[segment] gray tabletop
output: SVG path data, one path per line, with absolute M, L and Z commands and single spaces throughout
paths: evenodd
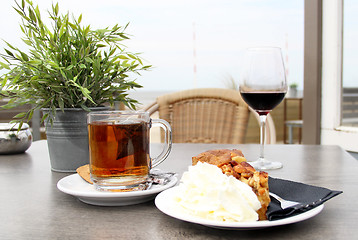
M 136 205 L 119 207 L 106 207 L 94 206 L 83 203 L 74 197 L 61 192 L 55 187 L 58 181 L 70 173 L 51 172 L 46 141 L 36 141 L 25 154 L 0 156 L 0 187 L 1 191 L 0 200 L 0 239 L 185 239 L 326 239 L 347 239 L 358 235 L 358 229 L 356 223 L 358 216 L 358 210 L 355 204 L 358 198 L 357 184 L 358 162 L 341 148 L 336 146 L 290 145 L 266 145 L 266 154 L 268 158 L 281 161 L 285 165 L 282 169 L 268 171 L 270 176 L 298 181 L 337 190 L 342 190 L 344 193 L 327 202 L 322 212 L 318 215 L 303 222 L 282 226 L 257 230 L 245 230 L 235 231 L 215 229 L 175 219 L 164 214 L 157 209 L 152 201 Z M 242 150 L 248 160 L 254 160 L 258 153 L 258 145 L 174 144 L 170 157 L 159 167 L 164 170 L 176 171 L 180 176 L 191 163 L 191 157 L 209 149 L 228 148 L 237 148 Z M 153 152 L 158 149 L 159 145 L 153 145 Z

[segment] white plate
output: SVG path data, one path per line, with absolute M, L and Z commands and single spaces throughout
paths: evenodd
M 300 222 L 313 217 L 318 214 L 323 210 L 324 206 L 323 204 L 313 209 L 295 216 L 290 217 L 283 219 L 272 221 L 266 221 L 244 222 L 224 222 L 209 220 L 204 219 L 190 215 L 180 210 L 178 205 L 177 207 L 174 199 L 174 195 L 178 187 L 174 187 L 158 194 L 155 200 L 155 203 L 158 209 L 164 213 L 172 217 L 185 221 L 198 224 L 203 225 L 214 228 L 236 230 L 253 229 L 257 229 L 283 225 Z
M 153 184 L 149 190 L 138 191 L 128 192 L 103 192 L 96 190 L 94 186 L 85 181 L 76 173 L 63 178 L 57 183 L 57 188 L 61 191 L 67 194 L 72 195 L 76 197 L 81 201 L 91 205 L 108 206 L 123 206 L 136 204 L 148 201 L 154 199 L 156 195 L 160 192 L 173 186 L 177 183 L 177 177 L 171 177 L 170 182 L 165 185 L 157 185 Z

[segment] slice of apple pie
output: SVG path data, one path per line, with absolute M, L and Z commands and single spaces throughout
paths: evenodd
M 218 150 L 210 150 L 202 153 L 192 158 L 192 164 L 195 165 L 199 162 L 206 162 L 217 166 L 221 169 L 224 174 L 233 176 L 237 179 L 249 185 L 258 198 L 261 204 L 261 208 L 257 212 L 259 216 L 259 220 L 267 220 L 266 214 L 268 206 L 270 202 L 269 190 L 268 183 L 268 173 L 261 171 L 256 171 L 250 164 L 246 162 L 246 159 L 240 150 L 235 149 L 231 150 L 227 149 L 220 149 Z

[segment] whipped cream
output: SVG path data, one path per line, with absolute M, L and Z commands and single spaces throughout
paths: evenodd
M 221 169 L 214 165 L 206 163 L 199 162 L 194 166 L 189 166 L 189 169 L 183 175 L 176 194 L 174 200 L 177 204 L 189 214 L 209 220 L 238 222 L 257 221 L 259 215 L 255 212 L 261 207 L 261 204 L 252 190 L 248 185 L 238 180 L 232 176 L 228 176 L 222 173 Z

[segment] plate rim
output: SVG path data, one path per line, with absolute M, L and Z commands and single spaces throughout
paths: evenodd
M 285 225 L 300 222 L 311 218 L 319 214 L 324 208 L 324 204 L 305 212 L 301 213 L 297 215 L 282 219 L 270 221 L 266 220 L 262 221 L 248 222 L 222 222 L 211 220 L 203 219 L 198 217 L 192 216 L 186 213 L 181 213 L 174 210 L 175 208 L 167 206 L 173 203 L 173 201 L 168 199 L 168 197 L 172 197 L 178 186 L 176 186 L 165 190 L 158 194 L 155 199 L 155 204 L 158 209 L 165 214 L 174 218 L 184 221 L 202 225 L 215 228 L 232 229 L 252 229 L 265 228 Z
M 125 192 L 104 192 L 98 191 L 93 188 L 93 191 L 85 191 L 87 190 L 80 191 L 74 190 L 69 188 L 65 186 L 65 183 L 69 181 L 82 181 L 81 184 L 89 186 L 94 186 L 87 182 L 80 177 L 77 172 L 73 174 L 69 175 L 62 178 L 57 182 L 57 188 L 62 192 L 74 196 L 78 197 L 93 198 L 119 198 L 136 197 L 140 197 L 155 194 L 174 186 L 178 180 L 176 176 L 172 176 L 169 183 L 152 188 L 148 190 L 141 191 Z

